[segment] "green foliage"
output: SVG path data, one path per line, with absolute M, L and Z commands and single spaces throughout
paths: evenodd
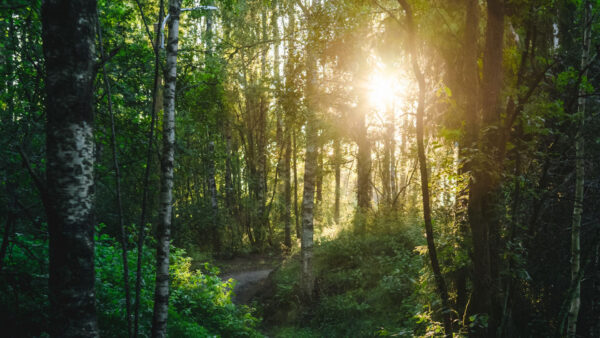
M 275 276 L 275 288 L 272 302 L 265 306 L 264 312 L 278 311 L 274 320 L 279 327 L 275 331 L 277 337 L 311 337 L 315 336 L 332 337 L 366 337 L 380 335 L 384 327 L 395 332 L 405 331 L 413 333 L 419 326 L 415 317 L 421 310 L 419 306 L 421 296 L 419 282 L 407 276 L 417 276 L 422 268 L 422 261 L 413 249 L 418 240 L 413 229 L 403 225 L 396 220 L 395 227 L 388 231 L 381 230 L 389 227 L 389 224 L 370 224 L 371 228 L 376 229 L 362 235 L 357 235 L 348 230 L 342 231 L 337 238 L 322 241 L 315 246 L 315 266 L 318 300 L 308 308 L 298 302 L 299 292 L 297 283 L 301 264 L 295 259 L 289 259 Z
M 40 336 L 46 330 L 48 315 L 48 246 L 40 239 L 34 236 L 16 233 L 13 241 L 18 244 L 10 246 L 0 277 L 0 326 L 4 335 L 11 336 L 11 332 L 23 337 Z
M 231 280 L 223 282 L 217 275 L 219 270 L 205 263 L 203 271 L 191 271 L 191 258 L 186 257 L 183 250 L 174 248 L 171 254 L 171 269 L 170 301 L 168 330 L 171 337 L 258 337 L 262 336 L 255 328 L 259 320 L 251 315 L 251 308 L 235 306 L 231 301 L 233 284 Z M 5 334 L 21 336 L 43 336 L 48 328 L 48 280 L 48 248 L 46 240 L 16 233 L 15 242 L 20 244 L 11 247 L 7 263 L 0 274 L 0 324 Z M 95 256 L 97 313 L 101 336 L 106 337 L 126 337 L 126 319 L 121 247 L 115 239 L 106 234 L 95 235 L 96 258 Z M 154 291 L 155 266 L 154 249 L 146 244 L 142 261 L 142 283 L 140 307 L 140 330 L 142 338 L 150 333 Z M 132 293 L 135 288 L 135 269 L 137 253 L 135 249 L 128 252 L 130 276 L 129 282 Z M 98 229 L 100 234 L 105 225 L 101 225 Z
M 252 316 L 249 308 L 236 306 L 231 301 L 233 285 L 231 281 L 222 282 L 218 276 L 218 269 L 206 263 L 203 271 L 191 269 L 191 258 L 187 257 L 184 250 L 172 247 L 170 272 L 171 276 L 168 331 L 171 337 L 199 337 L 203 336 L 246 337 L 258 337 L 262 336 L 254 329 L 259 320 Z M 100 330 L 103 336 L 126 336 L 125 307 L 120 244 L 107 235 L 98 235 L 96 242 L 96 282 Z M 154 289 L 154 250 L 150 247 L 145 247 L 143 261 L 143 277 L 141 299 L 141 332 L 150 332 Z M 129 251 L 130 271 L 135 271 L 136 250 Z M 130 274 L 130 288 L 134 290 L 135 276 Z
M 238 307 L 232 303 L 233 280 L 222 282 L 217 275 L 220 271 L 207 263 L 204 266 L 204 272 L 191 270 L 191 258 L 185 256 L 185 251 L 176 248 L 172 254 L 172 264 L 170 268 L 170 274 L 172 278 L 170 304 L 172 311 L 179 313 L 184 319 L 191 323 L 200 323 L 209 333 L 227 337 L 258 337 L 262 336 L 254 329 L 259 320 L 251 315 L 250 308 L 244 306 Z M 195 335 L 184 335 L 188 337 L 198 337 Z M 179 335 L 172 336 L 183 337 Z

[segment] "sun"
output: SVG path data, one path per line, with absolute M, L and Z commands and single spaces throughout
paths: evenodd
M 378 70 L 371 75 L 368 85 L 369 94 L 368 92 L 370 104 L 377 110 L 381 112 L 389 109 L 392 104 L 397 104 L 404 91 L 406 90 L 408 86 L 405 82 L 395 76 L 388 74 L 386 74 Z

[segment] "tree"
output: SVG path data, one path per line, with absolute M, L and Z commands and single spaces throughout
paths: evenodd
M 584 87 L 581 83 L 578 91 L 577 124 L 577 130 L 575 138 L 575 154 L 576 158 L 575 163 L 575 197 L 573 209 L 573 214 L 571 230 L 571 283 L 572 295 L 569 301 L 567 332 L 568 337 L 577 337 L 577 320 L 581 304 L 581 280 L 582 276 L 581 269 L 581 243 L 580 245 L 581 222 L 583 210 L 584 180 L 585 180 L 584 171 L 585 166 L 584 161 L 585 152 L 584 150 L 585 140 L 583 134 L 584 120 L 585 122 L 586 99 Z M 581 69 L 583 72 L 583 78 L 587 78 L 590 55 L 590 38 L 592 25 L 591 20 L 591 2 L 586 0 L 582 3 L 583 11 L 583 39 L 581 59 Z
M 480 336 L 494 335 L 499 324 L 499 308 L 498 295 L 492 291 L 497 289 L 498 258 L 498 216 L 496 212 L 496 206 L 499 184 L 498 163 L 502 163 L 504 156 L 499 149 L 504 141 L 494 127 L 500 123 L 501 114 L 500 97 L 502 86 L 502 57 L 504 29 L 504 2 L 500 0 L 487 0 L 487 22 L 483 64 L 483 76 L 480 89 L 481 101 L 481 112 L 483 127 L 488 128 L 486 133 L 481 136 L 479 147 L 481 155 L 474 159 L 472 170 L 472 178 L 469 184 L 469 192 L 468 215 L 472 235 L 473 253 L 473 282 L 472 313 L 490 317 L 487 328 L 480 326 L 476 330 Z
M 167 52 L 166 58 L 164 100 L 165 105 L 163 121 L 163 144 L 161 164 L 161 185 L 159 201 L 159 219 L 157 241 L 157 262 L 154 310 L 152 325 L 152 337 L 167 337 L 168 304 L 169 296 L 169 251 L 171 231 L 173 200 L 172 192 L 173 187 L 175 137 L 175 105 L 179 27 L 179 19 L 181 7 L 181 0 L 169 0 L 169 12 Z
M 56 337 L 98 337 L 95 306 L 94 287 L 94 220 L 92 211 L 94 200 L 94 190 L 93 91 L 95 48 L 96 1 L 73 1 L 56 0 L 43 2 L 42 11 L 43 42 L 46 67 L 46 97 L 47 119 L 46 130 L 47 144 L 47 206 L 46 210 L 50 236 L 50 277 L 49 282 L 52 323 L 51 334 Z
M 306 47 L 306 73 L 307 79 L 305 93 L 305 99 L 307 108 L 306 125 L 306 147 L 304 181 L 304 187 L 302 205 L 302 224 L 301 247 L 302 274 L 300 284 L 303 297 L 308 301 L 312 300 L 314 289 L 313 252 L 314 220 L 315 186 L 317 170 L 317 147 L 318 141 L 317 112 L 318 106 L 316 102 L 317 84 L 317 75 L 316 71 L 317 63 L 317 59 L 315 54 L 314 45 L 308 43 Z M 319 1 L 315 1 L 310 9 L 304 11 L 310 29 L 314 29 L 316 11 L 320 4 Z
M 410 56 L 413 72 L 417 80 L 419 89 L 419 95 L 417 107 L 416 124 L 417 152 L 420 169 L 423 212 L 426 234 L 428 253 L 435 280 L 438 293 L 442 303 L 442 314 L 444 321 L 445 336 L 452 337 L 452 332 L 451 311 L 449 305 L 449 298 L 445 281 L 440 268 L 434 239 L 429 188 L 429 182 L 427 164 L 427 159 L 423 142 L 426 86 L 425 78 L 418 63 L 416 41 L 415 43 L 416 28 L 414 22 L 412 8 L 406 0 L 398 0 L 406 15 L 408 50 Z

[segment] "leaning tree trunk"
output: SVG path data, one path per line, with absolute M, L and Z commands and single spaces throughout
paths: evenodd
M 46 69 L 46 110 L 47 114 L 46 137 L 48 201 L 46 210 L 50 237 L 49 292 L 51 325 L 50 329 L 52 337 L 98 337 L 95 305 L 94 286 L 94 221 L 92 212 L 94 193 L 93 83 L 94 79 L 96 1 L 81 1 L 49 0 L 42 3 L 42 35 Z
M 408 36 L 408 43 L 411 62 L 414 74 L 418 82 L 419 93 L 416 120 L 417 150 L 420 169 L 422 198 L 424 219 L 428 252 L 439 296 L 442 303 L 442 312 L 444 329 L 446 337 L 452 337 L 452 328 L 451 313 L 449 305 L 449 299 L 446 284 L 439 265 L 434 239 L 431 213 L 427 161 L 425 153 L 423 137 L 424 131 L 425 98 L 426 88 L 425 79 L 417 60 L 417 51 L 415 40 L 416 29 L 413 21 L 412 10 L 409 4 L 404 0 L 398 0 L 406 13 Z
M 102 66 L 103 76 L 103 81 L 105 86 L 108 103 L 108 108 L 110 117 L 111 137 L 110 136 L 113 161 L 113 166 L 115 173 L 115 186 L 117 215 L 122 249 L 123 277 L 124 286 L 127 329 L 128 336 L 131 337 L 132 333 L 131 298 L 130 294 L 128 256 L 128 237 L 125 228 L 123 216 L 123 212 L 121 192 L 121 177 L 119 164 L 114 116 L 111 88 L 106 69 L 106 65 L 104 62 Z M 103 61 L 105 58 L 103 43 L 102 31 L 99 20 L 99 16 L 96 15 L 100 54 Z
M 157 243 L 157 261 L 153 317 L 152 324 L 152 337 L 167 337 L 168 302 L 169 294 L 169 251 L 171 223 L 172 217 L 174 158 L 175 134 L 175 109 L 176 73 L 179 27 L 179 18 L 182 0 L 169 0 L 169 12 L 170 18 L 168 26 L 169 30 L 168 36 L 165 77 L 164 101 L 165 105 L 163 121 L 163 145 L 161 165 L 161 181 L 160 186 L 158 232 Z
M 150 117 L 150 127 L 148 132 L 146 152 L 146 163 L 142 185 L 142 198 L 140 220 L 137 229 L 137 248 L 136 271 L 135 293 L 134 312 L 134 320 L 133 337 L 137 338 L 139 334 L 139 323 L 142 275 L 143 253 L 145 237 L 146 215 L 146 211 L 148 203 L 148 195 L 150 184 L 149 184 L 153 155 L 154 132 L 157 112 L 162 108 L 161 89 L 160 91 L 161 78 L 159 69 L 160 55 L 158 51 L 160 36 L 159 24 L 155 24 L 154 61 L 154 73 L 152 97 L 152 103 Z M 164 1 L 159 0 L 159 11 L 158 22 L 162 22 L 164 14 Z
M 581 221 L 583 211 L 584 179 L 584 142 L 583 131 L 586 103 L 585 90 L 580 84 L 577 117 L 578 129 L 576 134 L 575 145 L 576 156 L 575 165 L 576 176 L 575 181 L 575 196 L 573 210 L 571 234 L 571 286 L 575 289 L 570 300 L 568 313 L 567 332 L 567 337 L 576 337 L 577 327 L 577 320 L 581 302 L 580 296 L 581 278 L 581 247 L 580 243 Z M 591 26 L 590 21 L 591 5 L 590 1 L 584 1 L 584 29 L 583 50 L 581 60 L 581 69 L 585 69 L 583 74 L 583 78 L 587 77 L 590 48 L 590 42 Z

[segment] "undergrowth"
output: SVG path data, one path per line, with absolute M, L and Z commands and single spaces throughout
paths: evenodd
M 367 337 L 387 335 L 404 336 L 434 334 L 440 327 L 431 317 L 430 307 L 436 300 L 431 298 L 431 282 L 424 258 L 415 248 L 423 244 L 422 230 L 418 225 L 406 225 L 402 222 L 379 217 L 378 224 L 371 223 L 367 232 L 357 235 L 352 229 L 345 229 L 335 238 L 327 238 L 317 242 L 314 248 L 314 263 L 316 282 L 316 294 L 313 304 L 306 304 L 301 301 L 298 283 L 300 272 L 299 255 L 294 255 L 286 261 L 273 277 L 272 294 L 262 301 L 265 323 L 275 337 Z

